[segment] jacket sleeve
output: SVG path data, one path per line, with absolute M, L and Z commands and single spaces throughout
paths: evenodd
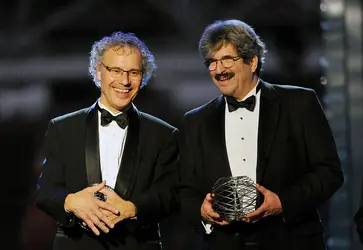
M 51 217 L 60 224 L 65 227 L 71 227 L 75 225 L 74 220 L 75 216 L 71 213 L 67 213 L 64 208 L 64 203 L 66 196 L 70 193 L 65 188 L 64 177 L 65 179 L 64 170 L 64 166 L 62 160 L 59 136 L 56 125 L 52 119 L 48 125 L 48 129 L 45 137 L 44 152 L 44 157 L 41 174 L 37 183 L 36 202 L 36 206 Z
M 314 90 L 305 91 L 306 95 L 302 96 L 300 100 L 303 104 L 302 110 L 299 110 L 301 117 L 303 136 L 303 141 L 304 147 L 307 153 L 307 161 L 309 166 L 310 172 L 304 175 L 292 186 L 282 192 L 278 193 L 283 209 L 283 217 L 286 223 L 299 221 L 305 212 L 311 211 L 330 198 L 340 187 L 344 183 L 344 178 L 332 133 L 322 108 Z
M 152 182 L 148 191 L 141 194 L 131 200 L 135 205 L 137 209 L 137 219 L 142 223 L 147 223 L 158 222 L 162 218 L 170 214 L 175 210 L 177 205 L 176 190 L 178 179 L 178 171 L 179 158 L 178 135 L 179 131 L 175 128 L 170 134 L 170 135 L 161 148 L 155 164 L 154 174 Z
M 180 214 L 195 228 L 202 231 L 203 227 L 201 221 L 201 206 L 203 202 L 204 198 L 203 192 L 199 188 L 196 172 L 197 163 L 196 159 L 195 150 L 196 145 L 193 144 L 193 136 L 188 128 L 188 116 L 185 116 L 184 121 L 184 125 L 181 131 L 180 148 L 180 184 L 179 188 L 180 208 Z
M 354 217 L 354 221 L 356 226 L 356 230 L 358 234 L 360 240 L 363 245 L 363 183 L 362 181 L 361 198 L 360 205 L 357 211 L 356 212 Z

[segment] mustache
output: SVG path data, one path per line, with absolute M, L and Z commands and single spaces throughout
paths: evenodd
M 231 72 L 224 72 L 220 74 L 216 74 L 215 77 L 215 79 L 219 81 L 220 80 L 222 79 L 220 78 L 229 79 L 230 79 L 235 76 L 235 73 Z

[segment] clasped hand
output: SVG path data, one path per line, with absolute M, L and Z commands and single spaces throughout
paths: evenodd
M 71 212 L 84 222 L 82 222 L 85 226 L 87 225 L 96 235 L 100 235 L 100 229 L 107 234 L 111 228 L 114 228 L 115 224 L 127 218 L 134 217 L 136 214 L 136 209 L 133 203 L 129 201 L 126 201 L 119 196 L 115 192 L 108 190 L 105 186 L 106 182 L 104 180 L 103 182 L 94 186 L 86 188 L 76 193 L 70 194 L 66 197 L 64 206 L 65 210 Z M 105 202 L 94 198 L 94 192 L 101 192 L 107 196 L 107 201 Z
M 114 224 L 116 224 L 126 219 L 131 218 L 136 216 L 136 208 L 134 204 L 130 201 L 125 200 L 119 196 L 116 192 L 113 191 L 105 188 L 103 188 L 100 192 L 106 195 L 107 197 L 106 203 L 107 203 L 116 208 L 119 212 L 118 214 L 113 213 L 110 211 L 106 209 L 100 208 L 100 211 Z
M 273 192 L 258 184 L 256 185 L 256 189 L 264 195 L 264 201 L 260 207 L 253 212 L 249 214 L 245 217 L 240 220 L 248 223 L 252 223 L 257 221 L 268 216 L 280 214 L 283 210 L 279 197 Z M 213 210 L 211 202 L 214 194 L 208 193 L 205 198 L 202 204 L 201 209 L 201 216 L 203 220 L 212 224 L 217 224 L 222 226 L 230 224 L 228 221 L 222 219 L 220 215 Z

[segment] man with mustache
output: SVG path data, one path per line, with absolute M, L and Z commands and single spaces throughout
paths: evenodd
M 343 183 L 343 175 L 331 130 L 315 92 L 310 89 L 292 86 L 284 86 L 267 83 L 259 77 L 264 62 L 265 46 L 253 29 L 247 24 L 238 20 L 226 20 L 216 22 L 206 27 L 199 43 L 199 51 L 214 83 L 219 89 L 222 95 L 202 106 L 185 113 L 180 157 L 181 165 L 181 186 L 179 194 L 181 202 L 181 213 L 185 215 L 203 238 L 203 246 L 207 249 L 238 249 L 321 250 L 326 249 L 323 234 L 323 229 L 317 207 L 328 200 Z M 255 211 L 241 218 L 230 221 L 214 211 L 212 205 L 213 195 L 211 191 L 214 184 L 219 178 L 227 176 L 247 176 L 255 182 L 259 197 L 255 203 Z
M 38 184 L 36 205 L 59 223 L 53 249 L 82 250 L 124 249 L 131 250 L 161 249 L 158 221 L 173 210 L 176 202 L 174 186 L 177 182 L 178 148 L 177 138 L 178 130 L 165 122 L 148 114 L 139 111 L 132 102 L 142 87 L 146 85 L 156 67 L 153 56 L 144 43 L 131 33 L 116 32 L 94 43 L 90 55 L 89 71 L 96 85 L 100 90 L 100 98 L 90 107 L 55 118 L 50 121 L 45 141 L 45 158 Z

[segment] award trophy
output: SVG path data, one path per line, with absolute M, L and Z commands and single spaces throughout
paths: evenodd
M 256 189 L 256 185 L 253 180 L 246 176 L 238 176 L 234 177 L 223 177 L 217 180 L 214 185 L 212 189 L 212 206 L 213 210 L 219 214 L 223 220 L 230 222 L 243 220 L 246 216 L 248 214 L 255 211 L 258 194 L 258 190 Z

